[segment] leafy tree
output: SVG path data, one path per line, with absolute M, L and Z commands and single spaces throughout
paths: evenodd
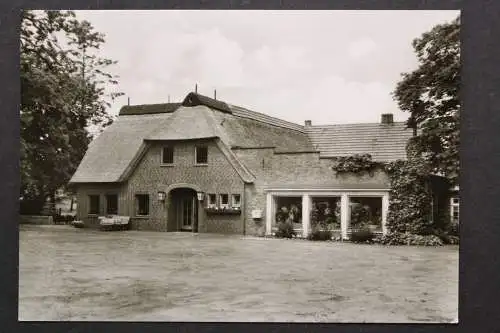
M 112 100 L 122 94 L 118 92 L 108 93 L 104 87 L 117 84 L 116 78 L 107 72 L 106 68 L 116 62 L 96 56 L 97 51 L 104 41 L 104 35 L 94 31 L 89 22 L 77 20 L 74 13 L 70 11 L 24 11 L 22 15 L 20 47 L 21 104 L 20 108 L 21 128 L 21 212 L 39 213 L 48 196 L 53 196 L 54 191 L 67 183 L 81 161 L 91 139 L 87 128 L 91 125 L 101 128 L 110 124 L 113 119 L 105 112 Z
M 416 136 L 411 140 L 411 153 L 423 157 L 432 168 L 433 172 L 443 174 L 453 183 L 458 183 L 459 165 L 459 119 L 460 109 L 459 96 L 460 74 L 460 42 L 459 37 L 460 22 L 459 17 L 450 23 L 438 25 L 412 42 L 419 62 L 419 67 L 412 72 L 402 74 L 402 80 L 398 83 L 393 95 L 402 110 L 411 113 L 408 122 L 408 126 L 414 128 Z

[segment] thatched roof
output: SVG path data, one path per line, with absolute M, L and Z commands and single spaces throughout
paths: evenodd
M 229 107 L 225 102 L 210 98 L 206 96 L 198 94 L 194 92 L 190 92 L 186 97 L 182 103 L 182 105 L 188 107 L 202 105 L 206 106 L 212 109 L 217 110 L 228 113 L 231 113 L 231 109 Z
M 316 149 L 320 151 L 320 157 L 332 157 L 347 156 L 355 154 L 370 154 L 375 161 L 391 161 L 399 159 L 406 159 L 406 146 L 409 140 L 412 136 L 412 130 L 407 128 L 405 122 L 395 122 L 391 124 L 372 123 L 358 124 L 332 125 L 320 126 L 306 126 L 306 131 L 312 143 Z
M 189 93 L 182 103 L 174 103 L 128 106 L 123 107 L 117 120 L 93 141 L 76 172 L 70 182 L 74 183 L 117 182 L 125 180 L 147 149 L 148 142 L 159 140 L 182 140 L 212 138 L 219 138 L 216 143 L 245 182 L 253 182 L 253 176 L 230 150 L 241 148 L 274 148 L 275 152 L 304 152 L 319 151 L 321 157 L 329 157 L 349 155 L 357 153 L 370 153 L 375 160 L 384 161 L 405 158 L 405 149 L 407 141 L 411 136 L 411 130 L 406 129 L 405 123 L 394 123 L 390 125 L 376 124 L 335 125 L 321 126 L 303 126 L 209 98 L 195 93 Z
M 134 115 L 151 114 L 166 113 L 170 113 L 174 112 L 177 108 L 181 106 L 181 103 L 162 103 L 158 104 L 134 105 L 132 106 L 128 105 L 124 106 L 120 109 L 119 116 L 126 115 Z
M 69 183 L 102 182 L 115 182 L 120 181 L 122 176 L 141 149 L 145 137 L 154 129 L 167 126 L 171 113 L 163 113 L 159 114 L 131 115 L 124 116 L 120 116 L 95 139 L 90 145 L 77 170 Z

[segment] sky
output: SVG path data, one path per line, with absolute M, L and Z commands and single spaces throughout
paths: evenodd
M 418 64 L 411 41 L 436 25 L 451 21 L 459 15 L 458 11 L 203 11 L 165 11 L 76 11 L 77 18 L 89 21 L 97 31 L 104 33 L 106 41 L 98 52 L 100 56 L 119 61 L 109 71 L 119 76 L 117 89 L 125 94 L 114 102 L 109 112 L 115 116 L 130 97 L 130 105 L 181 101 L 197 84 L 199 93 L 212 97 L 216 88 L 218 99 L 299 124 L 311 119 L 313 125 L 370 122 L 379 122 L 381 113 L 393 113 L 395 121 L 405 121 L 409 114 L 400 111 L 391 94 L 401 77 L 401 73 L 412 71 Z

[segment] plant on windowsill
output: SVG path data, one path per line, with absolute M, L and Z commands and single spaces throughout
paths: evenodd
M 241 210 L 240 207 L 207 207 L 206 206 L 205 211 L 208 215 L 237 215 L 241 214 Z

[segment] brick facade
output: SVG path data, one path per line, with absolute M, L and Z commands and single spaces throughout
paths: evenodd
M 161 150 L 164 145 L 160 142 L 151 143 L 145 154 L 137 165 L 127 181 L 122 184 L 106 184 L 78 185 L 78 215 L 89 226 L 94 227 L 98 225 L 97 217 L 88 214 L 88 196 L 92 194 L 100 194 L 100 215 L 105 215 L 105 194 L 116 192 L 119 196 L 118 214 L 129 216 L 131 228 L 137 230 L 174 231 L 178 229 L 171 207 L 173 201 L 170 193 L 165 202 L 158 202 L 157 197 L 158 191 L 168 191 L 173 184 L 191 184 L 206 194 L 213 193 L 218 195 L 222 193 L 241 195 L 241 215 L 207 215 L 204 210 L 206 199 L 199 204 L 198 211 L 200 215 L 198 228 L 198 232 L 247 234 L 252 235 L 263 235 L 265 231 L 266 190 L 277 186 L 281 188 L 294 187 L 298 185 L 309 186 L 327 186 L 332 189 L 344 189 L 356 185 L 360 188 L 367 186 L 389 187 L 389 180 L 386 174 L 380 171 L 372 175 L 335 175 L 331 168 L 333 162 L 329 159 L 320 159 L 318 153 L 275 153 L 273 149 L 234 149 L 233 151 L 238 158 L 257 179 L 251 184 L 245 184 L 225 156 L 219 149 L 214 140 L 194 140 L 174 143 L 174 164 L 170 166 L 161 166 Z M 140 217 L 135 215 L 135 194 L 149 194 L 149 217 Z M 198 144 L 208 146 L 208 162 L 206 166 L 195 165 L 195 148 Z M 252 218 L 252 210 L 262 210 L 263 218 L 257 220 Z
M 244 205 L 244 183 L 225 156 L 219 149 L 214 140 L 192 140 L 182 142 L 168 143 L 174 147 L 174 165 L 161 166 L 161 150 L 164 145 L 160 142 L 154 142 L 150 144 L 145 154 L 134 169 L 128 180 L 120 185 L 78 185 L 78 216 L 89 226 L 97 226 L 97 218 L 88 214 L 89 194 L 100 194 L 100 215 L 105 215 L 105 193 L 119 193 L 119 203 L 118 214 L 131 217 L 130 224 L 132 229 L 141 230 L 176 231 L 176 224 L 171 213 L 172 203 L 172 192 L 168 194 L 164 203 L 157 200 L 158 191 L 167 191 L 176 184 L 190 184 L 207 194 L 240 194 L 242 199 L 242 209 Z M 243 214 L 237 215 L 206 215 L 204 208 L 206 204 L 206 198 L 202 203 L 198 203 L 198 212 L 200 216 L 199 232 L 234 233 L 243 233 Z M 149 194 L 149 215 L 144 217 L 136 215 L 135 194 Z M 208 146 L 208 165 L 195 165 L 195 146 Z

